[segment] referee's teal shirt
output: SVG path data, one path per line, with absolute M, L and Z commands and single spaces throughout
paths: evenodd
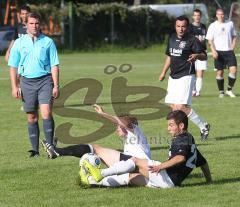
M 37 78 L 51 73 L 51 68 L 54 66 L 59 65 L 59 61 L 56 47 L 52 39 L 42 34 L 40 34 L 35 42 L 33 42 L 32 38 L 27 34 L 19 38 L 15 41 L 13 47 L 11 48 L 10 55 L 8 63 L 9 67 L 18 68 L 18 74 L 27 78 Z

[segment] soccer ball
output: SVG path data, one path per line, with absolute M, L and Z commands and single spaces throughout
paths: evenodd
M 100 158 L 95 154 L 91 153 L 87 153 L 83 155 L 80 159 L 79 164 L 80 168 L 83 167 L 83 161 L 86 160 L 92 165 L 96 167 L 100 168 L 101 162 Z

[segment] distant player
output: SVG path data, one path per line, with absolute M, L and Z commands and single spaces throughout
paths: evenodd
M 170 36 L 166 50 L 166 58 L 165 63 L 159 78 L 160 81 L 163 81 L 165 77 L 168 70 L 170 69 L 170 75 L 168 81 L 167 94 L 165 98 L 165 102 L 169 104 L 172 110 L 180 110 L 184 111 L 192 122 L 199 127 L 202 140 L 206 140 L 209 134 L 210 125 L 202 120 L 195 111 L 191 108 L 192 100 L 192 92 L 194 87 L 195 81 L 195 60 L 206 60 L 207 56 L 205 50 L 199 40 L 188 32 L 189 21 L 187 17 L 181 16 L 176 19 L 175 24 L 175 28 L 176 32 Z
M 162 162 L 151 160 L 141 159 L 129 156 L 128 160 L 119 162 L 108 168 L 104 169 L 100 169 L 93 166 L 86 160 L 83 163 L 84 167 L 88 170 L 89 174 L 81 175 L 86 177 L 80 179 L 85 186 L 96 185 L 102 185 L 101 180 L 113 175 L 120 175 L 124 173 L 131 173 L 127 184 L 133 185 L 153 187 L 156 188 L 170 188 L 181 185 L 184 180 L 192 171 L 196 167 L 200 167 L 208 183 L 212 181 L 211 174 L 206 159 L 201 154 L 197 148 L 193 136 L 187 131 L 188 127 L 188 119 L 186 114 L 183 111 L 177 110 L 169 113 L 167 117 L 168 125 L 168 132 L 172 135 L 173 139 L 172 139 L 169 151 L 169 160 Z
M 103 111 L 102 107 L 96 104 L 94 106 L 95 111 L 101 116 L 109 120 L 118 126 L 116 130 L 117 135 L 123 139 L 124 143 L 124 148 L 122 153 L 116 150 L 103 147 L 98 145 L 82 144 L 70 146 L 62 148 L 58 148 L 48 144 L 44 140 L 42 143 L 50 159 L 54 159 L 58 157 L 65 156 L 73 156 L 81 158 L 85 153 L 94 153 L 98 155 L 104 162 L 108 166 L 112 166 L 116 163 L 123 160 L 128 160 L 130 155 L 138 158 L 150 160 L 151 158 L 151 154 L 149 145 L 145 136 L 139 127 L 136 118 L 125 116 L 119 117 L 111 115 Z M 118 176 L 111 176 L 101 182 L 105 186 L 118 186 L 128 182 L 129 174 Z M 80 175 L 84 175 L 83 169 L 80 169 Z
M 202 22 L 201 24 L 201 19 L 202 13 L 199 9 L 195 9 L 193 13 L 193 21 L 189 26 L 189 32 L 197 38 L 201 42 L 204 49 L 206 52 L 207 47 L 206 46 L 206 38 L 205 40 L 207 29 L 206 31 L 206 27 Z M 199 96 L 203 85 L 203 75 L 205 70 L 207 70 L 207 60 L 196 60 L 195 63 L 196 77 L 196 81 L 195 88 L 193 92 L 193 96 Z
M 15 40 L 20 37 L 26 34 L 27 34 L 27 19 L 28 15 L 30 12 L 31 11 L 29 6 L 25 5 L 24 5 L 20 7 L 20 15 L 21 23 L 18 24 L 16 28 L 14 40 L 12 40 L 5 55 L 5 59 L 7 63 L 8 62 L 10 51 L 13 45 Z
M 214 65 L 217 70 L 216 75 L 216 79 L 219 91 L 219 98 L 224 98 L 224 69 L 227 68 L 229 69 L 228 80 L 228 86 L 226 92 L 227 95 L 233 98 L 237 96 L 231 91 L 234 86 L 236 80 L 237 66 L 237 60 L 234 52 L 235 46 L 236 48 L 237 35 L 232 21 L 224 21 L 224 11 L 221 9 L 217 9 L 216 14 L 217 21 L 211 23 L 208 29 L 206 37 L 208 40 L 212 53 L 214 60 Z

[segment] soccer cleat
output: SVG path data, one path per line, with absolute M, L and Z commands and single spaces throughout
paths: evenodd
M 56 151 L 52 145 L 47 143 L 45 140 L 41 140 L 41 143 L 43 146 L 48 155 L 48 156 L 50 159 L 54 159 L 58 157 L 59 156 L 60 156 Z
M 85 188 L 90 187 L 89 181 L 88 180 L 89 174 L 85 172 L 87 171 L 82 167 L 81 166 L 79 173 L 79 178 L 78 182 L 79 180 L 79 185 Z
M 27 151 L 31 154 L 30 155 L 29 157 L 31 158 L 35 157 L 39 157 L 40 156 L 39 152 L 32 150 Z
M 235 98 L 237 96 L 231 91 L 233 90 L 228 90 L 227 89 L 226 94 L 232 98 Z
M 201 138 L 202 140 L 206 140 L 208 137 L 210 129 L 210 124 L 206 123 L 205 124 L 205 128 L 201 130 Z
M 224 93 L 219 93 L 219 98 L 224 98 Z
M 98 182 L 102 180 L 103 178 L 103 176 L 101 174 L 101 170 L 99 168 L 92 165 L 91 164 L 91 163 L 86 160 L 84 160 L 83 163 L 83 165 L 88 172 L 92 175 L 95 180 L 96 181 Z

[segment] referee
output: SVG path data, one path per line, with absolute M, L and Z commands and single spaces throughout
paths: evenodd
M 8 63 L 10 67 L 10 75 L 12 91 L 12 96 L 15 98 L 22 98 L 23 102 L 24 110 L 27 114 L 29 139 L 31 143 L 32 148 L 30 151 L 30 157 L 34 157 L 39 156 L 39 128 L 38 121 L 39 117 L 38 112 L 38 107 L 40 110 L 43 122 L 43 128 L 47 144 L 53 144 L 54 126 L 54 121 L 52 115 L 52 107 L 53 99 L 59 97 L 59 61 L 56 47 L 52 39 L 44 35 L 40 31 L 40 16 L 35 13 L 29 13 L 27 20 L 27 34 L 19 38 L 14 43 L 10 55 Z M 20 74 L 20 83 L 21 91 L 18 89 L 17 74 Z

